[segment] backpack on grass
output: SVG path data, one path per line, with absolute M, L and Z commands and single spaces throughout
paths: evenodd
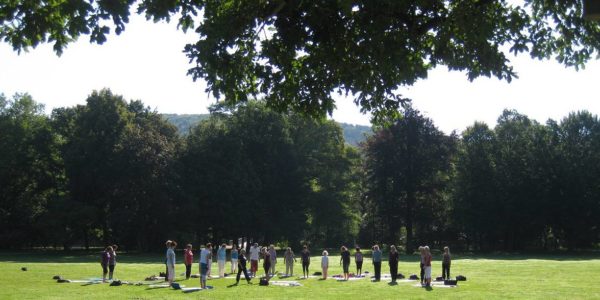
M 444 280 L 444 285 L 450 285 L 452 286 L 457 285 L 457 280 Z

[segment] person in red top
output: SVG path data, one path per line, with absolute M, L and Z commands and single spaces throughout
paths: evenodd
M 193 245 L 189 244 L 186 247 L 185 251 L 184 249 L 184 261 L 186 268 L 186 279 L 189 279 L 191 275 L 191 270 L 193 259 L 193 253 L 192 246 Z

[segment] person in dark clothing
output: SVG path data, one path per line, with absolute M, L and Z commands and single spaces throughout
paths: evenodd
M 308 278 L 309 274 L 309 270 L 308 269 L 310 262 L 310 252 L 308 249 L 307 245 L 304 245 L 301 254 L 301 258 L 303 273 L 304 278 Z
M 381 273 L 381 265 L 382 253 L 378 245 L 374 245 L 373 247 L 372 258 L 375 271 L 375 281 L 380 281 Z
M 397 251 L 396 247 L 393 245 L 391 245 L 390 250 L 389 257 L 388 261 L 391 275 L 392 283 L 395 283 L 397 278 L 398 270 L 398 264 L 399 254 Z
M 355 260 L 357 272 L 356 274 L 361 277 L 362 273 L 363 255 L 360 248 L 358 247 L 356 247 L 356 251 L 354 255 L 355 256 Z
M 444 280 L 446 280 L 450 279 L 450 274 L 451 258 L 449 248 L 448 246 L 444 247 L 444 251 L 442 263 L 442 276 Z
M 240 276 L 242 272 L 243 272 L 245 279 L 249 285 L 251 280 L 247 272 L 246 266 L 247 260 L 245 256 L 245 252 L 247 252 L 243 249 L 239 252 L 238 259 L 238 270 L 236 280 L 236 284 L 238 284 L 240 280 Z
M 423 246 L 419 246 L 420 260 L 420 282 L 422 286 L 424 282 L 424 248 Z
M 112 251 L 110 252 L 109 269 L 109 280 L 113 280 L 113 276 L 114 270 L 116 266 L 116 257 L 117 245 L 113 245 L 112 247 Z
M 350 257 L 350 253 L 347 248 L 346 246 L 342 246 L 341 249 L 341 253 L 340 264 L 341 262 L 343 268 L 344 280 L 348 280 L 349 278 L 349 273 Z
M 269 275 L 270 267 L 271 269 L 271 264 L 270 255 L 266 247 L 263 247 L 261 253 L 262 251 L 263 257 L 263 268 L 265 271 L 265 277 L 268 281 L 270 279 Z
M 103 282 L 106 282 L 106 278 L 109 270 L 109 262 L 111 257 L 111 253 L 113 252 L 112 246 L 108 246 L 102 253 L 101 258 L 101 264 L 103 271 Z

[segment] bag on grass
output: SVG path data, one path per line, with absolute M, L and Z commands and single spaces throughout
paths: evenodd
M 122 284 L 123 283 L 119 280 L 115 280 L 111 282 L 110 285 L 111 286 L 121 286 Z
M 439 276 L 437 277 L 436 277 L 435 281 L 439 282 L 444 281 L 444 278 L 440 276 Z
M 402 274 L 402 273 L 398 273 L 400 274 L 397 274 L 397 278 L 400 279 L 405 279 L 405 275 Z
M 267 286 L 269 285 L 269 281 L 265 278 L 260 278 L 260 280 L 259 285 L 262 286 Z
M 415 274 L 411 274 L 409 278 L 411 280 L 419 280 L 419 277 Z
M 444 280 L 444 285 L 457 285 L 457 280 Z
M 456 275 L 456 280 L 459 281 L 466 281 L 467 279 L 466 277 L 462 275 L 458 275 L 457 277 Z

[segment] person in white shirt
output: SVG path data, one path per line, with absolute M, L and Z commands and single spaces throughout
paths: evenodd
M 256 277 L 256 273 L 258 270 L 258 266 L 260 258 L 260 249 L 258 245 L 258 243 L 254 243 L 252 247 L 251 245 L 250 252 L 250 261 L 251 265 L 250 272 L 252 277 Z
M 175 270 L 176 256 L 174 250 L 177 244 L 175 241 L 168 240 L 166 243 L 167 248 L 166 257 L 166 263 L 168 271 L 168 282 L 170 286 L 173 282 L 175 274 Z
M 275 273 L 275 268 L 277 261 L 276 251 L 274 247 L 275 246 L 271 244 L 268 251 L 269 253 L 271 262 L 270 267 L 270 272 L 269 272 L 271 276 L 274 276 L 276 272 Z
M 205 289 L 206 287 L 206 283 L 208 272 L 208 264 L 212 255 L 212 247 L 211 243 L 208 243 L 205 248 L 202 248 L 202 249 L 199 256 L 200 256 L 199 264 L 200 268 L 200 274 L 201 272 L 200 280 L 201 288 Z
M 219 273 L 219 277 L 222 278 L 224 277 L 225 270 L 226 256 L 226 244 L 222 244 L 219 248 L 217 252 L 217 256 Z
M 322 270 L 323 280 L 327 279 L 328 266 L 329 264 L 328 253 L 325 249 L 322 254 L 321 264 Z

